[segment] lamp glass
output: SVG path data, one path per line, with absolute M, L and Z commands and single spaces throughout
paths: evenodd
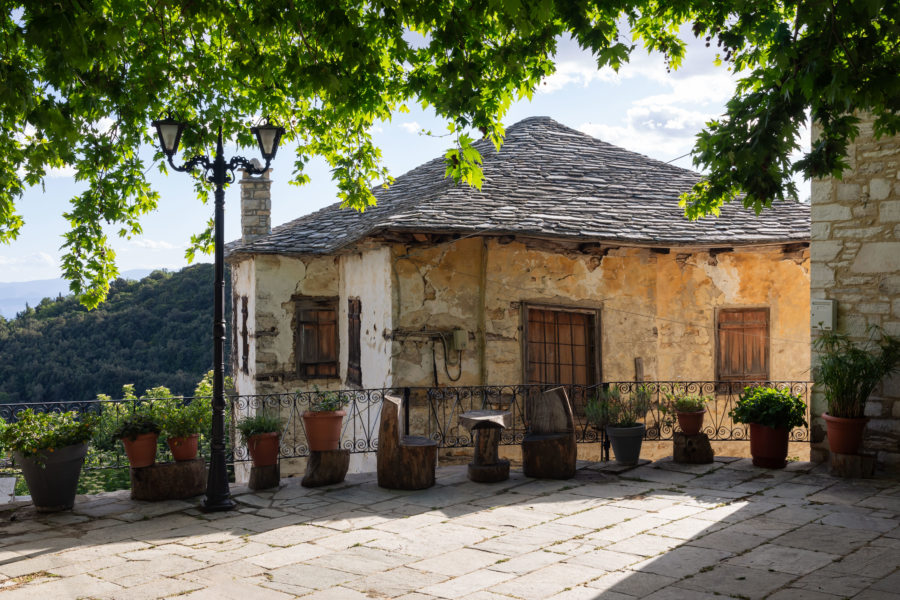
M 179 142 L 181 130 L 183 129 L 183 124 L 173 121 L 167 120 L 156 123 L 158 134 L 163 151 L 170 156 L 176 152 Z
M 275 155 L 277 151 L 279 142 L 284 129 L 280 127 L 269 125 L 262 125 L 251 129 L 256 136 L 264 160 L 271 160 Z

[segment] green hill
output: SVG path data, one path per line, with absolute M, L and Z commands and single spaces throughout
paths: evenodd
M 112 283 L 107 302 L 90 312 L 70 296 L 42 300 L 36 307 L 27 309 L 8 321 L 0 317 L 0 402 L 39 402 L 88 400 L 103 392 L 117 399 L 123 384 L 133 383 L 138 391 L 161 385 L 167 386 L 177 395 L 190 395 L 202 375 L 212 368 L 213 265 L 198 264 L 174 273 L 155 271 L 140 281 L 120 279 Z M 226 275 L 226 325 L 230 327 L 230 277 Z M 226 369 L 230 348 L 230 335 L 226 334 Z

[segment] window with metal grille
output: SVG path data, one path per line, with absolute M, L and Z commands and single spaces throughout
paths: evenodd
M 319 378 L 334 378 L 339 376 L 338 361 L 337 298 L 300 298 L 295 301 L 296 315 L 295 351 L 298 377 L 306 379 Z
M 361 367 L 361 301 L 357 298 L 350 298 L 348 301 L 348 358 L 347 379 L 348 383 L 362 386 Z
M 597 381 L 599 352 L 595 352 L 595 341 L 599 338 L 596 329 L 600 319 L 596 310 L 554 309 L 528 306 L 525 323 L 526 383 L 592 385 Z
M 721 381 L 767 381 L 769 377 L 769 308 L 754 308 L 752 309 L 719 309 L 717 317 L 717 379 Z

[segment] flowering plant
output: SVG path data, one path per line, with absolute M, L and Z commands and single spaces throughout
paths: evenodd
M 17 452 L 26 458 L 75 444 L 86 442 L 92 438 L 97 422 L 96 416 L 73 411 L 61 413 L 56 412 L 40 413 L 28 408 L 17 415 L 17 420 L 0 428 L 0 444 L 12 452 Z

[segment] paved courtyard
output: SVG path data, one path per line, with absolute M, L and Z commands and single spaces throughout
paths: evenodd
M 568 481 L 532 480 L 515 471 L 507 483 L 477 484 L 467 481 L 464 467 L 440 467 L 437 486 L 419 493 L 381 490 L 370 475 L 355 475 L 339 486 L 309 491 L 290 478 L 278 490 L 256 493 L 234 487 L 239 511 L 204 515 L 190 502 L 139 503 L 122 491 L 80 498 L 74 512 L 42 517 L 25 508 L 0 513 L 0 597 L 6 598 L 161 598 L 357 600 L 378 598 L 495 600 L 530 599 L 582 600 L 767 598 L 799 600 L 900 599 L 900 483 L 896 480 L 839 480 L 808 463 L 792 463 L 782 472 L 754 468 L 747 459 L 718 459 L 713 465 L 685 466 L 662 460 L 617 475 L 593 463 L 582 463 L 576 477 Z

